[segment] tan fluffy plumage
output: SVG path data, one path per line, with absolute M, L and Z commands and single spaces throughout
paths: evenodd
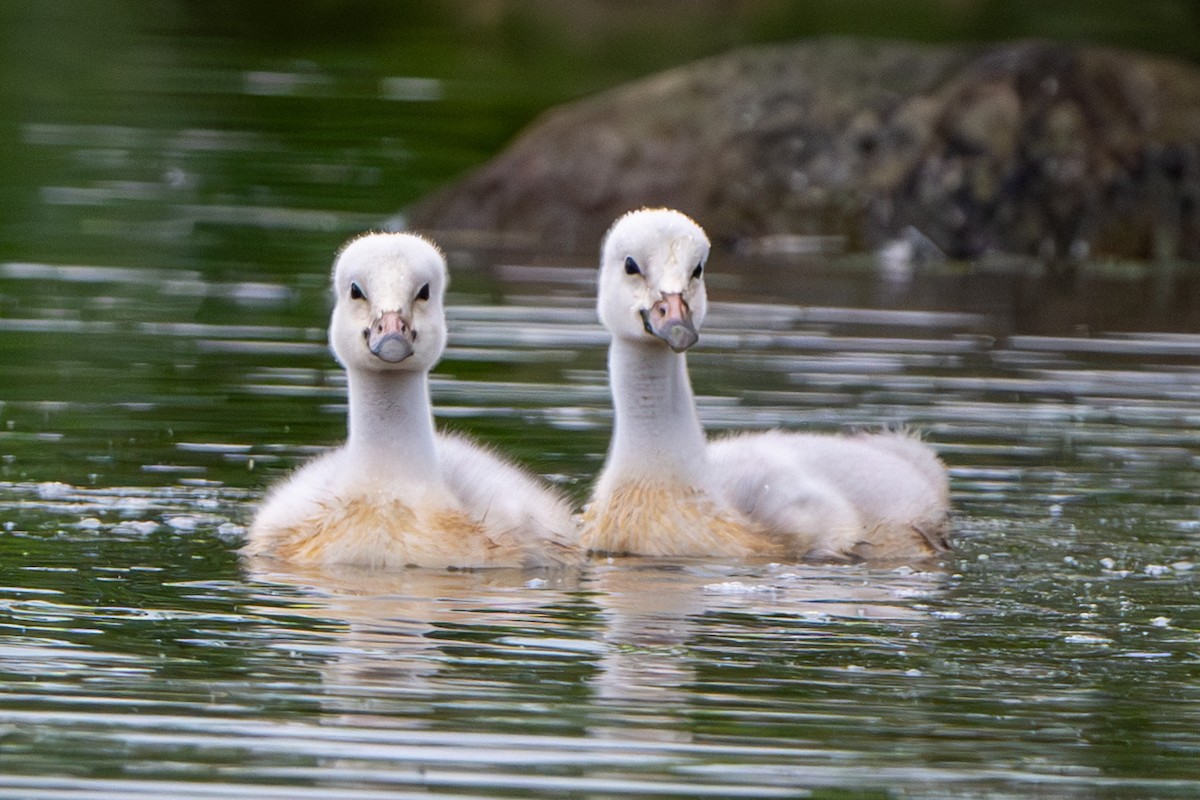
M 330 327 L 330 342 L 348 377 L 349 434 L 346 444 L 310 462 L 269 493 L 250 528 L 244 554 L 302 565 L 348 564 L 388 569 L 409 566 L 462 568 L 552 566 L 578 559 L 577 537 L 569 506 L 557 493 L 495 453 L 464 438 L 435 432 L 428 391 L 428 372 L 441 355 L 446 338 L 442 301 L 447 279 L 444 257 L 428 241 L 406 234 L 376 234 L 356 239 L 339 254 L 334 271 L 335 306 Z
M 706 309 L 705 269 L 710 245 L 701 227 L 681 213 L 667 209 L 645 209 L 622 216 L 609 231 L 602 248 L 597 305 L 600 319 L 610 333 L 609 374 L 614 404 L 614 430 L 608 456 L 583 519 L 582 542 L 592 550 L 627 554 L 785 557 L 821 561 L 917 561 L 942 553 L 948 548 L 949 488 L 946 469 L 927 444 L 904 432 L 835 436 L 778 431 L 734 435 L 708 441 L 697 415 L 684 353 L 698 340 Z
M 615 488 L 612 492 L 594 500 L 585 510 L 581 520 L 581 543 L 590 550 L 616 554 L 746 557 L 757 555 L 782 555 L 785 548 L 758 526 L 732 509 L 724 508 L 706 493 L 690 486 L 638 481 L 631 481 Z

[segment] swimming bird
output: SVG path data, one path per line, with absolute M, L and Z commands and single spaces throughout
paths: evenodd
M 336 258 L 332 279 L 335 302 L 328 334 L 332 352 L 348 374 L 348 436 L 345 444 L 309 462 L 267 495 L 250 528 L 244 553 L 310 565 L 349 564 L 381 568 L 412 566 L 447 568 L 550 566 L 574 561 L 578 542 L 569 506 L 556 493 L 514 465 L 468 439 L 435 431 L 427 376 L 444 351 L 447 335 L 442 301 L 448 280 L 445 258 L 434 244 L 414 234 L 369 234 L 351 241 Z
M 597 314 L 611 336 L 607 363 L 614 406 L 613 432 L 607 458 L 582 518 L 582 542 L 589 550 L 617 554 L 790 558 L 832 562 L 922 560 L 947 550 L 949 497 L 947 471 L 930 447 L 908 432 L 832 435 L 779 431 L 735 434 L 709 441 L 697 414 L 684 353 L 697 342 L 706 311 L 705 273 L 711 244 L 700 226 L 682 213 L 668 209 L 641 209 L 618 218 L 603 240 L 598 280 Z

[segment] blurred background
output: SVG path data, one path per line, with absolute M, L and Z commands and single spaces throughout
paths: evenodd
M 711 308 L 688 362 L 702 420 L 711 432 L 779 427 L 829 431 L 908 425 L 922 432 L 950 466 L 958 550 L 936 571 L 730 563 L 590 565 L 578 581 L 467 573 L 248 575 L 236 553 L 260 496 L 275 479 L 345 436 L 345 380 L 326 348 L 329 267 L 340 244 L 489 158 L 544 109 L 674 65 L 749 44 L 837 34 L 955 43 L 1043 37 L 1137 48 L 1200 64 L 1200 6 L 1193 0 L 433 0 L 358 2 L 331 0 L 1 0 L 0 5 L 0 794 L 6 797 L 380 797 L 426 790 L 489 797 L 1190 798 L 1200 795 L 1200 604 L 1200 282 L 1192 265 L 1102 262 L 1061 286 L 1035 265 L 940 262 L 894 273 L 863 252 L 769 262 L 723 254 L 705 272 Z M 611 427 L 604 333 L 594 318 L 595 254 L 482 252 L 451 248 L 450 345 L 431 382 L 438 425 L 477 435 L 582 501 L 604 459 Z
M 1200 10 L 1184 0 L 1039 3 L 1031 0 L 820 0 L 815 2 L 670 0 L 423 0 L 419 2 L 292 2 L 10 0 L 0 7 L 0 419 L 8 428 L 0 477 L 122 483 L 161 481 L 155 462 L 204 461 L 207 478 L 262 485 L 243 463 L 271 464 L 270 448 L 287 446 L 281 467 L 342 435 L 340 375 L 324 350 L 327 272 L 336 248 L 349 236 L 380 224 L 408 204 L 485 161 L 546 108 L 683 62 L 748 44 L 831 34 L 961 42 L 1049 36 L 1141 48 L 1194 61 L 1200 58 Z M 997 312 L 1005 329 L 1036 331 L 1187 326 L 1190 304 L 1179 294 L 1117 279 L 1050 303 L 1041 285 L 955 273 L 897 296 L 873 272 L 844 271 L 854 288 L 809 278 L 773 300 Z M 456 306 L 536 302 L 557 294 L 590 326 L 590 259 L 572 262 L 555 253 L 529 254 L 525 263 L 579 268 L 576 283 L 522 286 L 493 255 L 451 251 Z M 543 355 L 503 367 L 478 347 L 505 347 L 506 330 L 458 340 L 476 349 L 452 351 L 440 370 L 472 382 L 463 394 L 478 403 L 479 380 L 573 386 L 589 393 L 583 414 L 606 412 L 603 374 L 568 372 Z M 564 441 L 553 432 L 517 438 L 513 446 L 586 486 L 591 467 L 579 467 L 579 453 L 602 457 L 607 427 L 602 422 Z M 755 263 L 725 266 L 726 299 L 753 298 Z M 512 415 L 491 415 L 457 412 L 470 430 L 511 438 Z M 233 450 L 178 450 L 186 431 L 201 442 L 234 438 Z M 536 407 L 540 391 L 521 400 L 501 395 L 491 402 L 499 409 Z M 719 371 L 718 391 L 738 393 L 747 379 Z M 599 367 L 601 336 L 593 349 L 572 356 Z M 1189 307 L 1168 318 L 1159 313 L 1168 298 Z M 439 413 L 455 414 L 443 392 Z M 779 291 L 778 271 L 767 284 Z
M 0 8 L 0 259 L 96 259 L 134 266 L 181 260 L 213 267 L 300 269 L 310 246 L 334 247 L 346 234 L 371 224 L 488 158 L 543 108 L 738 45 L 832 34 L 954 42 L 1046 37 L 1138 48 L 1191 60 L 1200 59 L 1200 9 L 1188 0 L 1036 2 L 1032 0 L 823 0 L 800 3 L 772 0 L 425 0 L 419 3 L 306 0 L 290 3 L 182 0 L 70 2 L 66 0 L 11 0 Z M 263 239 L 262 226 L 289 228 L 295 236 Z

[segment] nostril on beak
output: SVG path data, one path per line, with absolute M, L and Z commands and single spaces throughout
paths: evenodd
M 653 309 L 654 313 L 660 318 L 664 318 L 672 315 L 673 311 L 676 313 L 686 313 L 690 310 L 688 304 L 680 297 L 674 296 L 678 305 L 677 309 L 672 309 L 672 304 L 669 299 L 665 298 L 654 304 Z
M 413 352 L 413 344 L 416 339 L 415 331 L 411 323 L 397 311 L 389 311 L 372 321 L 367 331 L 367 346 L 371 353 L 388 362 L 398 363 L 408 358 Z
M 376 334 L 383 334 L 387 329 L 388 318 L 385 316 L 374 321 L 370 330 Z M 409 324 L 402 318 L 398 318 L 395 323 L 397 325 L 396 332 L 403 334 L 407 334 L 410 328 Z

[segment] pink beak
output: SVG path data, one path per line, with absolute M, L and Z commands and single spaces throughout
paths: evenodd
M 676 352 L 683 352 L 697 342 L 699 337 L 692 321 L 690 308 L 679 293 L 664 294 L 662 300 L 653 304 L 651 308 L 642 310 L 641 314 L 646 331 L 664 341 Z
M 385 361 L 392 363 L 400 363 L 414 352 L 415 331 L 398 311 L 390 311 L 384 313 L 373 323 L 367 332 L 368 347 L 373 354 Z

